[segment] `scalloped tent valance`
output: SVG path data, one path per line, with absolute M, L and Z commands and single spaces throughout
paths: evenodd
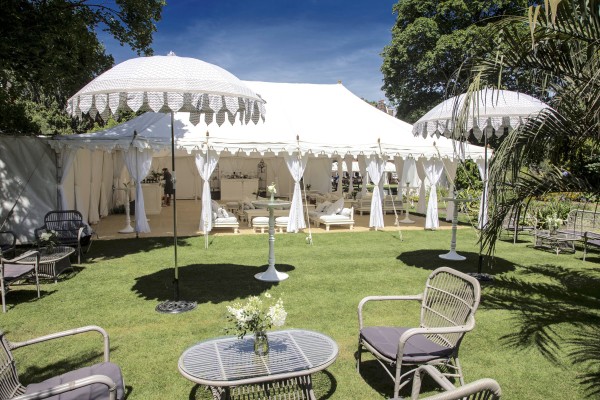
M 452 137 L 456 139 L 464 138 L 472 132 L 479 141 L 483 136 L 484 132 L 489 139 L 493 134 L 497 137 L 503 136 L 506 127 L 510 130 L 518 127 L 527 118 L 538 113 L 549 106 L 537 99 L 525 94 L 504 90 L 496 90 L 486 89 L 469 96 L 465 94 L 453 97 L 439 104 L 428 112 L 415 123 L 412 130 L 414 136 L 429 137 Z M 468 113 L 462 126 L 457 126 L 458 115 L 467 111 L 463 109 L 467 100 Z
M 176 113 L 174 125 L 176 148 L 190 153 L 206 149 L 207 131 L 209 147 L 219 153 L 239 155 L 292 153 L 298 150 L 316 156 L 336 157 L 378 154 L 382 153 L 390 157 L 457 157 L 457 151 L 452 140 L 445 138 L 415 138 L 411 133 L 411 125 L 382 112 L 356 96 L 340 84 L 309 84 L 275 83 L 241 81 L 267 101 L 269 112 L 268 118 L 261 124 L 243 126 L 239 120 L 232 125 L 201 121 L 196 126 L 189 121 L 189 113 Z M 156 151 L 167 150 L 170 145 L 170 115 L 147 113 L 111 129 L 94 133 L 59 137 L 51 141 L 56 150 L 66 147 L 112 150 L 127 149 L 131 145 L 143 149 L 147 148 Z M 483 148 L 466 145 L 465 152 L 467 157 L 478 158 L 483 157 Z M 133 141 L 134 130 L 138 134 Z

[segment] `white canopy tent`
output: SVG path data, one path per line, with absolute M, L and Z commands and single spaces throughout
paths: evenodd
M 354 95 L 341 84 L 300 84 L 253 82 L 244 82 L 267 102 L 268 116 L 263 124 L 243 126 L 237 121 L 232 126 L 201 122 L 196 125 L 189 123 L 189 113 L 176 113 L 174 121 L 174 132 L 177 155 L 185 164 L 177 168 L 178 193 L 183 179 L 182 169 L 189 171 L 190 183 L 184 186 L 192 190 L 190 197 L 199 197 L 202 187 L 194 158 L 198 154 L 201 158 L 209 148 L 219 157 L 219 164 L 224 166 L 221 171 L 245 171 L 263 159 L 273 175 L 266 180 L 278 184 L 278 193 L 296 194 L 294 180 L 285 163 L 283 155 L 308 157 L 303 183 L 310 183 L 314 190 L 330 191 L 331 160 L 364 159 L 374 156 L 385 160 L 397 158 L 454 159 L 457 153 L 452 141 L 444 137 L 436 138 L 413 137 L 412 126 L 382 112 Z M 58 137 L 50 141 L 51 146 L 62 155 L 76 149 L 78 153 L 113 152 L 112 168 L 104 171 L 103 177 L 89 184 L 100 185 L 108 181 L 117 188 L 123 163 L 119 154 L 135 146 L 141 152 L 151 151 L 153 155 L 152 169 L 159 169 L 161 157 L 166 156 L 170 147 L 170 115 L 147 113 L 111 129 L 95 133 Z M 467 145 L 464 151 L 465 156 L 475 159 L 483 157 L 483 148 Z M 65 206 L 78 208 L 86 202 L 75 191 Z M 87 215 L 92 215 L 91 209 L 108 209 L 96 199 L 90 199 Z M 77 175 L 78 163 L 71 163 L 73 171 L 63 171 L 66 181 L 69 173 Z M 299 221 L 290 230 L 295 230 L 303 223 Z M 91 169 L 98 172 L 98 165 L 92 165 Z M 402 171 L 397 171 L 398 176 L 402 176 Z M 376 207 L 371 212 L 378 213 Z

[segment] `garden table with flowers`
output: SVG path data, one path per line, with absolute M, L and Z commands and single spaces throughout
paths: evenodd
M 73 269 L 70 260 L 70 256 L 75 252 L 74 248 L 66 246 L 48 246 L 39 248 L 40 258 L 38 276 L 53 279 L 56 284 L 59 275 L 67 269 Z M 35 256 L 20 259 L 17 263 L 30 264 L 35 261 Z

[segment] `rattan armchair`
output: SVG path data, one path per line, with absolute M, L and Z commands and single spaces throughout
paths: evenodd
M 46 214 L 44 218 L 44 226 L 35 229 L 35 236 L 38 241 L 44 232 L 53 231 L 58 237 L 59 245 L 74 247 L 78 258 L 78 264 L 81 263 L 81 257 L 84 250 L 87 251 L 91 244 L 91 234 L 87 232 L 89 230 L 88 226 L 84 223 L 82 215 L 78 210 L 61 210 L 59 211 L 51 211 Z
M 359 333 L 357 359 L 357 370 L 359 370 L 363 348 L 370 352 L 383 367 L 394 383 L 394 398 L 398 397 L 400 389 L 409 382 L 409 375 L 415 371 L 405 367 L 428 364 L 446 367 L 445 376 L 457 378 L 464 384 L 462 370 L 458 356 L 459 347 L 466 332 L 472 330 L 475 325 L 474 315 L 480 300 L 480 284 L 475 278 L 450 268 L 442 267 L 433 271 L 428 277 L 423 294 L 408 296 L 371 296 L 363 298 L 358 306 Z M 378 326 L 364 326 L 363 312 L 366 304 L 373 301 L 402 301 L 411 300 L 421 302 L 420 323 L 418 327 Z
M 4 332 L 0 332 L 0 398 L 4 400 L 28 400 L 50 398 L 64 400 L 123 400 L 125 393 L 125 386 L 120 368 L 115 364 L 109 362 L 109 337 L 105 330 L 97 326 L 87 326 L 40 337 L 22 342 L 9 342 L 6 338 Z M 20 383 L 12 350 L 31 345 L 55 339 L 93 331 L 98 332 L 103 336 L 104 344 L 104 362 L 72 371 L 56 377 L 51 378 L 39 383 L 33 383 L 25 386 Z
M 3 313 L 6 313 L 6 301 L 5 297 L 9 287 L 13 283 L 23 280 L 33 275 L 34 276 L 37 290 L 37 297 L 40 298 L 39 278 L 38 276 L 40 256 L 39 252 L 31 250 L 13 259 L 6 259 L 0 256 L 0 290 L 2 302 L 2 307 Z M 19 263 L 19 261 L 34 255 L 36 256 L 33 262 L 29 263 Z
M 12 231 L 0 231 L 0 256 L 7 257 L 9 254 L 15 257 L 16 253 L 16 238 L 17 240 L 16 234 Z
M 411 397 L 412 400 L 418 400 L 421 388 L 421 384 L 424 376 L 429 375 L 446 392 L 430 396 L 421 398 L 421 400 L 497 400 L 501 398 L 501 390 L 499 385 L 495 380 L 487 378 L 480 379 L 471 383 L 456 388 L 438 369 L 430 365 L 426 365 L 420 367 L 415 371 Z

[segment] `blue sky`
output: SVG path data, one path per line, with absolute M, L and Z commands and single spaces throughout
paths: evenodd
M 228 70 L 240 79 L 277 82 L 322 83 L 335 83 L 339 80 L 357 96 L 376 101 L 385 98 L 381 89 L 383 79 L 380 69 L 382 62 L 381 51 L 391 40 L 391 29 L 395 20 L 392 7 L 398 0 L 256 0 L 168 0 L 154 35 L 153 49 L 157 55 L 164 55 L 173 50 L 178 56 L 194 57 L 217 65 Z M 136 53 L 101 34 L 108 52 L 114 56 L 116 63 L 135 57 Z

